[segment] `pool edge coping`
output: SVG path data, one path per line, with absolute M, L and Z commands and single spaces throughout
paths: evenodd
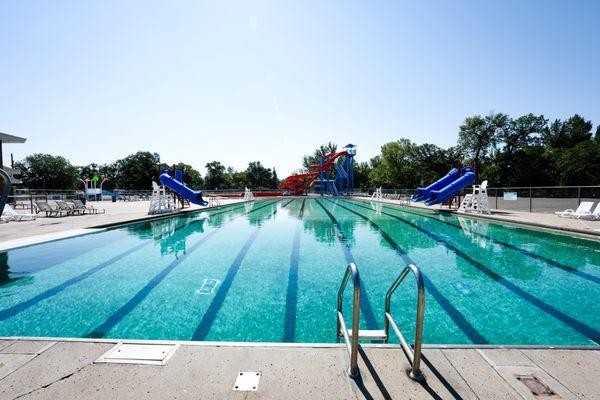
M 345 348 L 345 343 L 321 343 L 299 342 L 295 343 L 283 342 L 256 342 L 200 341 L 145 339 L 98 338 L 47 337 L 21 336 L 0 336 L 0 340 L 17 341 L 36 341 L 86 343 L 103 343 L 116 344 L 120 343 L 133 344 L 162 345 L 178 345 L 208 347 L 262 347 L 319 348 Z M 600 351 L 600 345 L 596 346 L 570 345 L 519 345 L 485 344 L 423 344 L 422 349 L 516 349 L 539 350 L 581 350 Z M 401 349 L 399 344 L 360 343 L 360 347 L 391 349 Z

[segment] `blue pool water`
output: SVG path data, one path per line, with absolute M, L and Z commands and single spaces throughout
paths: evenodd
M 382 329 L 384 297 L 389 286 L 409 261 L 418 265 L 426 279 L 425 344 L 496 344 L 597 345 L 600 341 L 600 242 L 592 241 L 425 210 L 344 199 L 295 199 L 270 200 L 236 205 L 149 222 L 143 222 L 101 232 L 0 253 L 0 336 L 40 336 L 230 341 L 299 342 L 335 342 L 337 290 L 348 262 L 358 264 L 362 278 L 361 326 L 370 329 Z M 416 296 L 414 279 L 407 279 L 392 300 L 392 313 L 405 332 L 413 332 Z M 345 315 L 350 316 L 350 289 L 345 300 Z

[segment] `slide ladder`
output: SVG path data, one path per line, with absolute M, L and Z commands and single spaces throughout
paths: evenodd
M 389 339 L 389 328 L 391 327 L 400 342 L 401 347 L 411 366 L 410 378 L 419 381 L 425 380 L 420 370 L 425 300 L 425 293 L 423 279 L 419 269 L 413 263 L 406 266 L 387 291 L 385 299 L 384 330 L 359 330 L 360 312 L 360 278 L 358 268 L 354 263 L 350 263 L 346 269 L 338 293 L 337 322 L 337 341 L 344 339 L 350 362 L 348 373 L 350 377 L 355 378 L 359 377 L 358 364 L 358 352 L 359 340 L 379 340 L 387 343 Z M 414 347 L 408 343 L 391 314 L 391 297 L 410 272 L 415 276 L 418 290 Z M 352 328 L 348 330 L 343 313 L 343 295 L 348 282 L 352 276 L 353 286 Z

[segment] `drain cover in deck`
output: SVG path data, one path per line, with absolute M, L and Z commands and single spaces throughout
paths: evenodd
M 158 365 L 165 365 L 169 359 L 176 350 L 178 345 L 131 344 L 119 343 L 95 361 L 97 363 L 120 363 L 135 364 Z
M 246 372 L 239 372 L 236 378 L 233 389 L 235 391 L 257 391 L 259 382 L 261 377 L 261 372 L 244 371 Z

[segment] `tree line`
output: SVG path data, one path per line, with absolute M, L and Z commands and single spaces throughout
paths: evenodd
M 151 152 L 140 151 L 111 163 L 100 165 L 94 163 L 83 166 L 74 166 L 65 157 L 46 154 L 31 154 L 15 164 L 15 168 L 20 171 L 19 177 L 23 182 L 21 186 L 28 188 L 70 190 L 82 189 L 83 185 L 80 179 L 91 178 L 95 176 L 109 178 L 103 185 L 103 189 L 150 190 L 153 181 L 158 182 L 159 170 L 173 167 L 161 162 L 159 154 Z M 253 188 L 274 189 L 278 187 L 279 181 L 276 170 L 264 167 L 260 161 L 252 161 L 244 171 L 237 171 L 231 167 L 226 167 L 217 160 L 206 164 L 207 174 L 204 176 L 190 165 L 181 162 L 176 164 L 176 168 L 183 171 L 183 180 L 189 186 L 195 189 L 237 189 L 246 187 Z
M 565 120 L 557 119 L 551 122 L 542 115 L 528 114 L 514 118 L 504 113 L 492 113 L 485 116 L 477 115 L 466 118 L 458 128 L 458 139 L 455 146 L 443 148 L 431 143 L 417 144 L 405 137 L 382 145 L 380 153 L 367 161 L 357 162 L 355 166 L 355 187 L 364 190 L 371 190 L 376 187 L 395 188 L 412 188 L 427 185 L 447 173 L 450 168 L 460 165 L 475 167 L 479 181 L 487 180 L 491 186 L 537 186 L 600 185 L 600 125 L 594 131 L 592 122 L 577 114 Z M 111 179 L 102 186 L 107 189 L 150 189 L 152 181 L 158 181 L 158 166 L 170 167 L 160 161 L 160 156 L 156 153 L 141 151 L 111 163 L 102 165 L 92 164 L 76 167 L 63 157 L 46 154 L 32 154 L 14 166 L 22 172 L 21 178 L 25 187 L 40 189 L 75 189 L 83 187 L 78 177 L 107 176 Z M 256 189 L 276 189 L 280 183 L 275 168 L 266 168 L 258 161 L 250 162 L 246 170 L 238 171 L 216 160 L 205 164 L 206 172 L 204 176 L 188 164 L 180 163 L 176 167 L 184 171 L 184 182 L 194 189 L 241 189 L 245 187 Z M 302 158 L 303 171 L 307 171 L 310 165 L 318 163 L 323 155 L 337 151 L 337 144 L 328 142 Z
M 565 120 L 557 119 L 550 123 L 543 115 L 528 114 L 514 118 L 502 113 L 493 113 L 485 116 L 477 115 L 466 118 L 459 127 L 457 144 L 448 148 L 443 148 L 431 143 L 417 144 L 405 137 L 382 145 L 380 154 L 365 162 L 357 162 L 355 166 L 355 187 L 369 191 L 376 187 L 393 188 L 414 188 L 428 185 L 447 173 L 449 169 L 460 165 L 475 167 L 479 181 L 488 180 L 489 185 L 498 187 L 505 186 L 541 186 L 600 185 L 600 126 L 593 130 L 593 123 L 577 114 Z M 323 153 L 337 151 L 336 144 L 328 143 L 316 149 L 314 153 L 303 158 L 305 168 L 319 160 Z

